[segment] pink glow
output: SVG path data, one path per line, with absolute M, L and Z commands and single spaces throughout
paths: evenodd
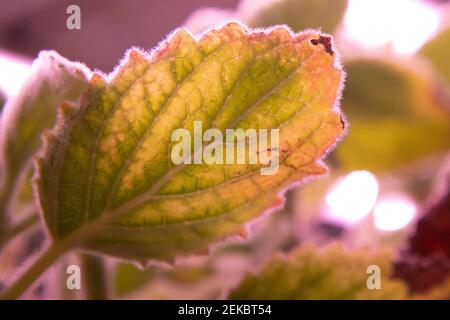
M 326 198 L 327 208 L 327 215 L 334 220 L 347 224 L 352 224 L 361 220 L 369 214 L 374 205 L 378 195 L 378 183 L 376 177 L 371 173 L 367 171 L 353 171 L 342 179 L 339 180 L 328 194 Z
M 12 96 L 16 95 L 29 75 L 31 70 L 31 62 L 24 59 L 0 50 L 0 88 L 4 91 L 7 96 Z
M 348 9 L 346 13 L 344 21 L 346 36 L 351 40 L 356 42 L 369 49 L 384 46 L 390 44 L 397 53 L 404 54 L 411 54 L 418 50 L 433 34 L 437 30 L 440 21 L 438 13 L 432 8 L 420 2 L 412 0 L 350 0 Z
M 401 229 L 408 225 L 413 219 L 417 210 L 415 203 L 410 197 L 404 194 L 392 194 L 381 197 L 374 207 L 374 221 L 376 228 L 386 231 L 393 231 Z

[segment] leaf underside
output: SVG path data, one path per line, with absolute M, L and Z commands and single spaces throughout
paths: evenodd
M 391 272 L 390 256 L 388 253 L 374 254 L 364 250 L 347 251 L 338 245 L 334 244 L 322 250 L 310 245 L 303 246 L 293 252 L 287 257 L 278 256 L 269 261 L 257 275 L 247 275 L 237 288 L 232 291 L 229 297 L 231 299 L 284 299 L 288 300 L 331 299 L 343 300 L 352 299 L 403 299 L 407 297 L 405 286 L 399 281 L 388 279 Z M 368 266 L 379 266 L 381 281 L 381 289 L 368 289 L 367 280 L 372 273 L 367 273 Z
M 178 30 L 149 57 L 138 50 L 130 50 L 121 66 L 107 78 L 94 73 L 88 90 L 79 108 L 63 104 L 57 126 L 47 135 L 45 152 L 37 161 L 39 172 L 37 179 L 40 203 L 49 230 L 55 242 L 75 232 L 81 232 L 87 223 L 98 224 L 94 235 L 82 242 L 84 248 L 120 257 L 142 261 L 146 259 L 171 260 L 176 256 L 204 252 L 210 243 L 241 232 L 244 224 L 267 209 L 280 204 L 280 191 L 294 182 L 327 171 L 318 161 L 343 132 L 343 123 L 335 105 L 341 85 L 342 73 L 329 46 L 329 38 L 315 33 L 292 34 L 283 27 L 266 32 L 250 32 L 238 24 L 231 23 L 218 30 L 210 31 L 197 40 L 184 30 Z M 171 133 L 179 127 L 193 132 L 193 121 L 203 121 L 203 130 L 213 127 L 223 131 L 227 128 L 280 128 L 280 166 L 277 174 L 266 176 L 259 174 L 260 165 L 175 165 L 170 161 Z

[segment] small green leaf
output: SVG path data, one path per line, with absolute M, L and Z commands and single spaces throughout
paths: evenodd
M 374 171 L 382 171 L 396 168 L 430 154 L 450 149 L 450 114 L 448 106 L 442 105 L 433 97 L 430 85 L 424 77 L 419 76 L 417 71 L 390 61 L 370 59 L 359 59 L 350 61 L 346 65 L 347 77 L 346 88 L 343 99 L 343 108 L 351 124 L 349 135 L 337 149 L 335 154 L 339 164 L 344 170 L 366 169 Z
M 18 94 L 8 100 L 2 113 L 0 128 L 0 191 L 1 195 L 0 206 L 0 216 L 9 204 L 11 193 L 20 187 L 21 177 L 27 175 L 24 171 L 28 166 L 32 158 L 41 146 L 41 134 L 44 130 L 52 127 L 55 123 L 56 114 L 58 105 L 64 100 L 75 101 L 79 100 L 82 92 L 86 90 L 88 84 L 84 66 L 71 62 L 61 57 L 55 52 L 41 52 L 39 56 L 33 63 L 31 74 Z
M 253 27 L 267 27 L 279 24 L 286 24 L 295 31 L 298 31 L 310 28 L 319 29 L 327 33 L 333 33 L 342 19 L 347 7 L 348 0 L 278 0 L 264 6 L 260 9 L 255 11 L 251 11 L 250 17 L 246 20 L 249 25 Z
M 326 49 L 331 38 L 314 33 L 292 34 L 283 27 L 269 32 L 249 32 L 237 23 L 231 23 L 219 30 L 210 31 L 198 41 L 184 30 L 177 31 L 149 57 L 136 50 L 129 51 L 123 64 L 106 79 L 97 74 L 93 75 L 88 92 L 80 108 L 64 105 L 57 126 L 47 138 L 46 152 L 38 162 L 39 170 L 38 189 L 40 202 L 48 228 L 55 242 L 65 240 L 98 252 L 140 261 L 150 259 L 170 260 L 179 255 L 205 252 L 209 244 L 242 231 L 243 225 L 269 208 L 281 204 L 279 193 L 292 183 L 326 171 L 318 161 L 343 132 L 343 124 L 335 105 L 341 87 L 342 75 L 333 53 Z M 171 134 L 178 128 L 185 128 L 192 133 L 194 121 L 203 121 L 204 128 L 217 128 L 223 131 L 227 128 L 280 129 L 280 166 L 276 175 L 261 175 L 255 166 L 207 164 L 175 165 L 171 160 Z
M 391 267 L 389 255 L 385 253 L 376 255 L 364 250 L 347 251 L 338 245 L 333 245 L 323 250 L 308 245 L 301 247 L 293 252 L 287 257 L 278 256 L 269 261 L 257 275 L 247 275 L 236 289 L 231 292 L 229 299 L 284 299 L 288 300 L 329 299 L 401 299 L 406 297 L 406 288 L 400 281 L 390 280 Z M 368 267 L 373 265 L 379 267 L 381 279 L 381 289 L 369 289 L 367 285 L 367 279 L 372 275 L 367 273 Z

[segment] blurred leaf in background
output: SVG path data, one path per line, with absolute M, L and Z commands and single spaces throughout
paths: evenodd
M 306 245 L 294 251 L 287 257 L 276 257 L 272 260 L 256 275 L 248 275 L 237 288 L 231 291 L 230 299 L 359 299 L 401 299 L 406 297 L 406 289 L 402 283 L 398 281 L 388 280 L 391 270 L 389 254 L 385 253 L 377 255 L 363 250 L 346 251 L 338 245 L 332 245 L 322 250 Z M 367 286 L 367 268 L 371 264 L 379 267 L 381 271 L 383 290 L 370 290 Z
M 245 10 L 250 16 L 245 20 L 251 27 L 268 27 L 280 24 L 286 24 L 295 32 L 299 32 L 309 28 L 319 29 L 323 32 L 329 33 L 333 33 L 339 24 L 346 10 L 348 2 L 347 0 L 280 0 L 268 2 L 260 8 L 255 10 Z M 242 10 L 246 6 L 241 6 Z
M 420 69 L 414 70 L 388 60 L 363 58 L 346 62 L 347 79 L 346 88 L 344 92 L 342 109 L 346 112 L 350 125 L 349 134 L 336 151 L 339 166 L 346 170 L 365 169 L 377 172 L 393 169 L 435 152 L 444 151 L 450 148 L 450 108 L 437 103 L 432 95 L 432 89 L 426 79 L 419 75 Z
M 419 53 L 420 54 L 429 59 L 432 64 L 449 83 L 450 83 L 450 27 L 437 35 L 426 44 L 422 48 Z
M 70 62 L 53 51 L 42 51 L 33 64 L 31 74 L 23 85 L 18 94 L 10 98 L 4 108 L 1 119 L 0 136 L 0 231 L 10 222 L 6 215 L 15 199 L 15 192 L 21 188 L 23 179 L 30 165 L 32 158 L 41 147 L 41 135 L 43 131 L 50 128 L 54 125 L 59 104 L 63 101 L 77 102 L 83 91 L 87 88 L 86 71 L 85 67 L 78 63 Z
M 192 33 L 204 32 L 218 24 L 222 24 L 231 19 L 242 21 L 251 27 L 271 27 L 275 25 L 286 24 L 295 32 L 299 32 L 308 29 L 319 29 L 323 32 L 330 33 L 334 32 L 342 19 L 348 4 L 348 0 L 281 0 L 269 1 L 241 0 L 236 10 L 232 10 L 208 7 L 201 8 L 193 12 L 187 19 L 184 24 Z

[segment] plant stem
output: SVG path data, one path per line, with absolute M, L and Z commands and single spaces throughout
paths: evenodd
M 83 253 L 81 256 L 82 271 L 83 279 L 83 290 L 85 294 L 84 298 L 90 300 L 105 300 L 108 298 L 108 294 L 106 278 L 106 272 L 104 262 L 102 258 L 89 254 Z
M 10 205 L 11 200 L 13 193 L 13 184 L 9 181 L 7 177 L 4 177 L 0 176 L 0 179 L 4 182 L 0 186 L 0 235 L 2 235 L 6 233 L 8 229 L 8 223 L 7 212 Z
M 61 257 L 65 252 L 71 248 L 70 244 L 65 242 L 61 242 L 50 245 L 47 249 L 36 261 L 31 264 L 30 268 L 25 271 L 17 280 L 14 284 L 3 292 L 0 296 L 0 300 L 9 300 L 18 299 L 28 287 L 32 285 L 39 277 L 42 273 Z
M 37 226 L 40 220 L 39 216 L 36 214 L 32 214 L 32 215 L 26 218 L 22 221 L 14 226 L 10 229 L 0 235 L 0 247 L 1 249 L 4 245 L 15 237 L 29 228 L 35 226 Z

